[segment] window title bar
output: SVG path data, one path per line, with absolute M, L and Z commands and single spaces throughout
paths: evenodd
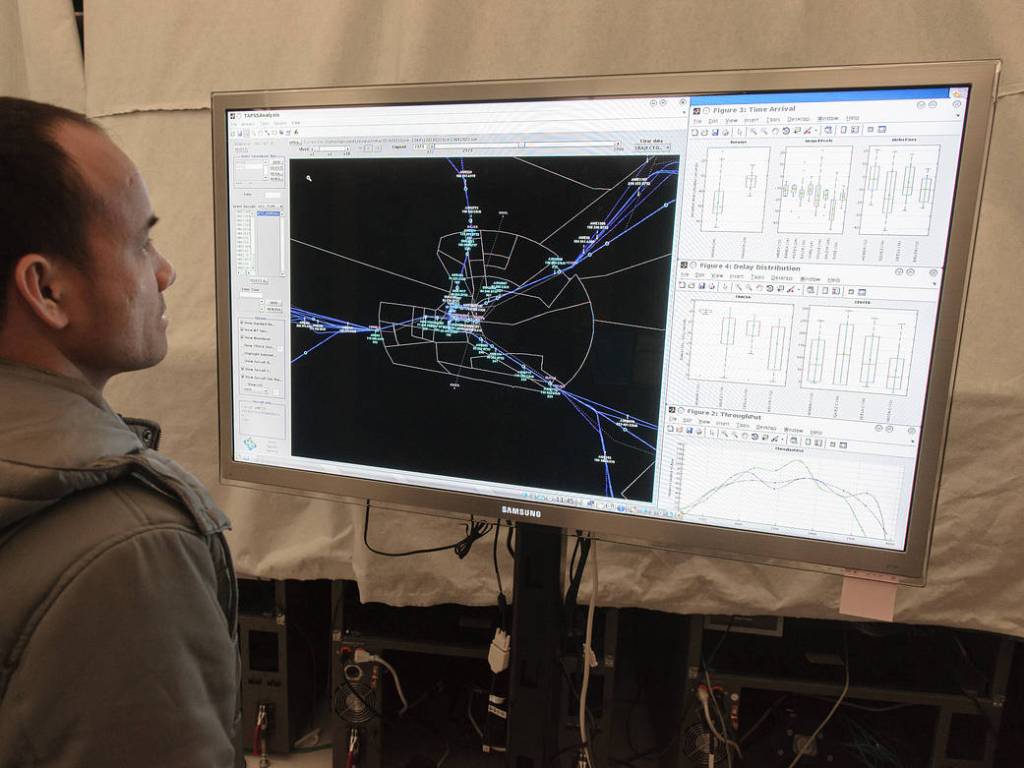
M 950 86 L 931 88 L 891 89 L 872 89 L 837 91 L 773 92 L 692 96 L 689 103 L 693 106 L 728 104 L 744 104 L 849 101 L 904 100 L 950 98 Z

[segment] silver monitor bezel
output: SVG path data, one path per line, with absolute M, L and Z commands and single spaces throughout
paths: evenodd
M 226 112 L 230 110 L 483 101 L 662 95 L 691 95 L 736 92 L 822 90 L 887 87 L 968 86 L 970 90 L 935 338 L 905 550 L 894 551 L 539 503 L 529 505 L 542 514 L 527 521 L 587 532 L 596 537 L 700 554 L 833 572 L 865 571 L 908 584 L 924 584 L 934 519 L 964 310 L 1000 65 L 999 61 L 978 61 L 661 74 L 368 86 L 213 93 L 211 97 L 216 271 L 220 477 L 223 483 L 320 497 L 371 499 L 384 505 L 515 520 L 522 519 L 502 511 L 503 502 L 517 505 L 517 501 L 235 461 L 233 454 L 230 297 Z

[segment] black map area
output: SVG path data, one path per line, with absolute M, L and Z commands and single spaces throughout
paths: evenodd
M 359 332 L 338 334 L 313 350 L 327 336 L 292 323 L 292 447 L 294 455 L 476 480 L 651 501 L 654 451 L 633 436 L 655 445 L 656 430 L 625 424 L 632 436 L 613 423 L 622 413 L 657 426 L 677 180 L 675 157 L 592 156 L 551 158 L 326 159 L 290 161 L 291 306 L 361 328 Z M 603 412 L 601 419 L 571 393 Z

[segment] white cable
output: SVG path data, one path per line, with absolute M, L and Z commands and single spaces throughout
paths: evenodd
M 591 647 L 593 624 L 598 586 L 598 572 L 596 550 L 596 541 L 591 539 L 589 559 L 592 567 L 592 592 L 589 603 L 582 661 L 583 667 L 582 680 L 579 701 L 579 730 L 582 747 L 587 766 L 594 768 L 586 728 L 586 706 L 590 677 L 591 659 L 595 657 Z
M 844 665 L 845 675 L 845 680 L 844 687 L 839 697 L 820 725 L 804 743 L 787 768 L 794 768 L 811 744 L 814 743 L 818 735 L 827 724 L 838 709 L 847 695 L 850 683 L 849 664 L 849 654 L 847 649 Z
M 398 714 L 401 716 L 407 710 L 409 705 L 401 685 L 399 677 L 394 667 L 382 657 L 368 652 L 363 649 L 356 649 L 354 655 L 354 659 L 357 664 L 369 662 L 377 663 L 386 668 L 390 673 L 394 683 L 398 696 L 402 703 L 402 707 Z
M 724 735 L 726 731 L 725 720 L 714 698 L 709 673 L 705 667 L 705 676 L 706 688 L 699 687 L 697 691 L 698 698 L 701 702 L 706 722 L 713 735 L 726 746 L 727 765 L 732 766 L 732 757 L 730 749 L 735 750 L 738 756 L 742 759 L 743 757 L 741 749 L 738 743 Z M 718 731 L 711 716 L 709 706 L 709 698 L 714 707 L 722 727 L 722 732 Z
M 709 703 L 707 697 L 701 702 L 706 723 L 714 737 L 719 741 L 725 743 L 726 739 L 717 729 L 710 714 L 709 707 Z
M 473 713 L 473 709 L 474 697 L 478 692 L 486 694 L 487 693 L 479 689 L 473 689 L 468 698 L 467 715 L 470 723 L 481 740 L 485 738 L 482 730 L 476 722 Z

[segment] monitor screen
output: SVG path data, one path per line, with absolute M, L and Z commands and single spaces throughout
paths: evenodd
M 586 529 L 612 538 L 814 565 L 865 568 L 913 578 L 923 575 L 981 165 L 963 179 L 968 120 L 981 88 L 968 73 L 942 82 L 926 70 L 895 85 L 887 68 L 865 68 L 860 80 L 789 72 L 790 87 L 706 89 L 684 76 L 308 91 L 215 96 L 214 105 L 220 262 L 222 453 L 226 478 Z M 913 543 L 912 516 L 927 518 Z M 968 209 L 966 223 L 954 220 L 955 205 Z M 939 409 L 938 426 L 927 423 L 927 409 Z

